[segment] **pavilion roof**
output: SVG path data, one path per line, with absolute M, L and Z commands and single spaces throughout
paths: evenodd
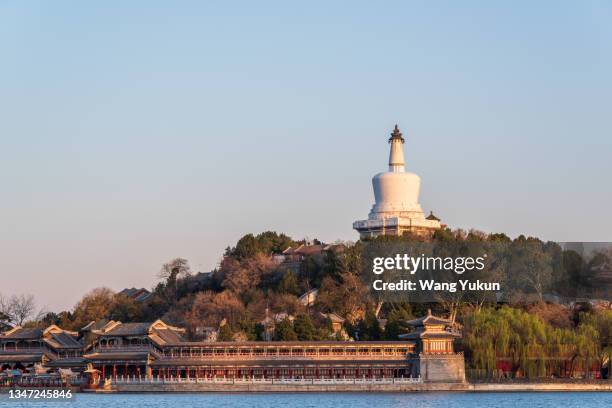
M 427 325 L 449 325 L 452 323 L 450 319 L 447 319 L 431 315 L 431 310 L 428 310 L 428 314 L 423 317 L 406 321 L 406 325 L 407 324 L 411 326 L 416 327 Z
M 430 216 L 429 214 L 426 218 L 427 220 L 440 221 L 440 219 L 433 214 L 433 211 L 430 211 Z
M 435 338 L 441 339 L 457 337 L 459 336 L 458 333 L 447 331 L 433 332 L 429 332 L 426 331 L 422 332 L 413 332 L 405 334 L 401 334 L 399 337 L 402 339 L 407 339 L 411 340 L 416 339 L 437 339 Z

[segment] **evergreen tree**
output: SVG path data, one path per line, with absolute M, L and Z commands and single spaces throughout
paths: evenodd
M 310 317 L 306 314 L 301 314 L 296 317 L 294 324 L 294 330 L 297 336 L 297 339 L 301 341 L 307 341 L 316 340 L 317 335 L 316 330 L 314 326 Z
M 372 341 L 381 340 L 383 333 L 377 318 L 373 310 L 372 309 L 368 309 L 363 320 L 361 322 L 359 326 L 359 335 L 361 341 Z
M 217 340 L 220 341 L 232 341 L 232 336 L 233 334 L 229 324 L 224 324 L 226 325 L 221 326 L 219 330 Z
M 295 341 L 298 339 L 295 331 L 291 322 L 288 318 L 286 318 L 276 324 L 275 327 L 274 340 L 279 341 Z
M 300 294 L 300 290 L 296 276 L 294 272 L 289 269 L 285 273 L 280 281 L 278 285 L 278 292 L 282 294 L 287 294 L 298 295 Z

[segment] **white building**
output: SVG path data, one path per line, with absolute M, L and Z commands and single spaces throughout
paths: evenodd
M 390 143 L 389 170 L 375 175 L 372 180 L 375 202 L 366 220 L 358 220 L 353 223 L 353 228 L 359 232 L 362 239 L 382 235 L 401 235 L 407 232 L 419 235 L 430 235 L 436 230 L 441 228 L 440 220 L 431 213 L 426 218 L 419 203 L 420 178 L 418 175 L 405 171 L 405 166 L 403 146 L 405 141 L 397 125 L 396 125 L 388 141 Z

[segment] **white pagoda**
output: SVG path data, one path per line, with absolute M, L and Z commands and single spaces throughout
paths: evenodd
M 401 235 L 407 232 L 421 236 L 430 235 L 436 230 L 442 227 L 440 220 L 431 213 L 426 218 L 419 203 L 420 177 L 416 174 L 405 171 L 405 165 L 403 147 L 405 141 L 397 125 L 396 125 L 388 141 L 390 143 L 389 170 L 375 175 L 372 180 L 375 202 L 366 220 L 358 220 L 353 223 L 353 228 L 358 231 L 362 239 L 385 235 Z

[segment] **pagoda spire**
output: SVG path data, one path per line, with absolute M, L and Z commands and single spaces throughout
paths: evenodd
M 392 131 L 391 136 L 388 141 L 390 143 L 392 143 L 392 141 L 397 140 L 401 141 L 401 143 L 404 143 L 405 141 L 399 128 L 397 124 L 396 123 L 393 132 Z
M 397 124 L 396 124 L 391 136 L 388 140 L 390 144 L 389 169 L 390 172 L 401 173 L 405 172 L 405 163 L 404 158 L 403 145 L 405 141 L 401 133 Z

